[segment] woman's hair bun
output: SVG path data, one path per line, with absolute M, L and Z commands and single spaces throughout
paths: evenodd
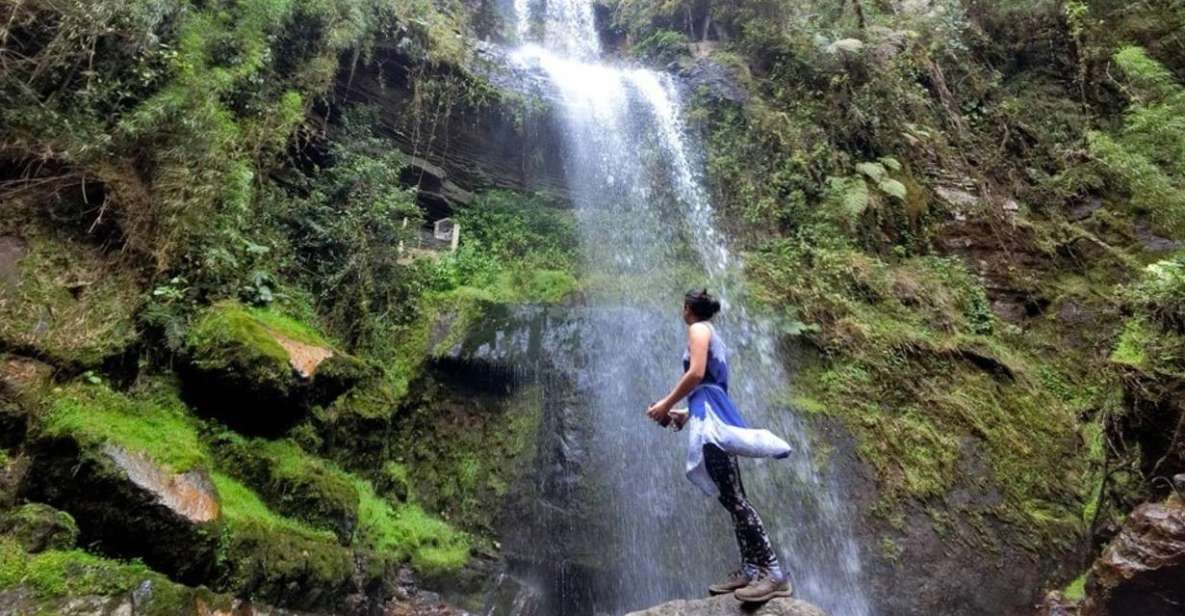
M 698 318 L 702 320 L 708 320 L 714 317 L 721 309 L 721 303 L 705 288 L 701 289 L 688 291 L 685 296 L 685 304 L 690 311 Z

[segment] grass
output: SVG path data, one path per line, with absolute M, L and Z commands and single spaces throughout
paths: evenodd
M 305 452 L 292 442 L 254 440 L 248 444 L 271 461 L 272 480 L 294 487 L 314 477 L 321 477 L 318 486 L 325 481 L 348 488 L 348 496 L 356 502 L 357 526 L 352 545 L 373 550 L 410 563 L 419 571 L 432 573 L 458 569 L 468 560 L 469 546 L 467 537 L 446 523 L 428 514 L 415 503 L 393 504 L 377 494 L 371 482 L 341 470 L 331 463 Z M 292 517 L 278 514 L 254 491 L 234 477 L 219 471 L 213 477 L 223 502 L 223 512 L 232 528 L 251 525 L 275 532 L 284 532 L 319 541 L 336 542 L 333 533 Z M 344 498 L 344 491 L 334 490 L 332 498 Z
M 132 317 L 140 303 L 140 293 L 133 273 L 114 264 L 113 259 L 94 246 L 88 245 L 64 234 L 46 235 L 33 227 L 17 231 L 27 241 L 27 252 L 19 262 L 18 281 L 10 288 L 0 281 L 0 341 L 11 347 L 32 347 L 53 361 L 69 365 L 94 366 L 131 344 L 137 333 Z
M 98 557 L 80 550 L 52 550 L 36 554 L 28 554 L 12 539 L 0 536 L 0 588 L 9 589 L 20 587 L 28 588 L 37 599 L 43 600 L 90 595 L 111 596 L 129 592 L 146 579 L 154 580 L 154 588 L 165 594 L 173 584 L 141 563 L 126 563 Z
M 116 443 L 128 450 L 145 454 L 177 473 L 200 467 L 210 467 L 210 458 L 199 437 L 197 426 L 173 390 L 163 386 L 153 386 L 130 395 L 116 392 L 101 384 L 74 384 L 62 388 L 51 395 L 49 409 L 43 420 L 42 431 L 45 435 L 69 437 L 88 444 Z
M 467 562 L 469 554 L 469 542 L 466 536 L 442 521 L 429 515 L 416 504 L 403 504 L 394 508 L 390 502 L 376 494 L 372 485 L 368 482 L 356 478 L 355 485 L 360 496 L 359 517 L 359 536 L 362 543 L 379 551 L 390 552 L 410 561 L 413 567 L 426 574 L 458 569 Z
M 317 529 L 293 519 L 274 513 L 260 498 L 256 493 L 235 478 L 220 472 L 213 472 L 212 478 L 221 499 L 222 512 L 232 531 L 250 524 L 269 531 L 291 533 L 301 537 L 318 541 L 335 542 L 332 532 Z
M 225 301 L 216 304 L 204 312 L 190 330 L 187 339 L 191 347 L 205 351 L 209 361 L 217 362 L 227 346 L 244 350 L 286 365 L 289 358 L 288 352 L 274 339 L 276 334 L 307 344 L 317 346 L 330 346 L 323 336 L 311 327 L 271 310 L 245 307 L 234 301 Z

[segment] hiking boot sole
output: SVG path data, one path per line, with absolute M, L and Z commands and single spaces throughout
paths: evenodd
M 759 596 L 751 597 L 743 597 L 734 592 L 734 597 L 743 603 L 763 603 L 775 598 L 792 596 L 792 590 L 788 589 L 778 589 Z
M 735 588 L 713 587 L 709 587 L 708 591 L 711 596 L 716 596 L 730 594 L 734 593 L 738 588 L 744 588 L 742 587 Z

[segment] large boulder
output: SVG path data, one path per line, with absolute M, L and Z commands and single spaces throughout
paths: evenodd
M 98 543 L 106 553 L 125 558 L 138 558 L 182 581 L 205 581 L 215 563 L 221 529 L 221 510 L 218 495 L 207 471 L 208 463 L 194 426 L 174 402 L 132 398 L 100 386 L 71 386 L 56 395 L 29 449 L 32 464 L 25 481 L 24 497 L 46 503 L 72 514 L 86 543 Z
M 352 542 L 358 522 L 359 496 L 358 491 L 345 474 L 332 465 L 305 453 L 293 442 L 286 440 L 247 439 L 234 434 L 224 434 L 215 439 L 214 451 L 223 467 L 236 469 L 236 475 L 241 478 L 265 501 L 269 508 L 287 517 L 302 521 L 316 528 L 332 531 L 343 546 Z
M 641 611 L 631 613 L 626 616 L 827 616 L 820 608 L 801 600 L 785 598 L 778 598 L 759 605 L 742 603 L 729 594 L 708 599 L 688 600 L 677 600 Z
M 252 433 L 275 434 L 282 432 L 303 418 L 311 406 L 328 403 L 371 373 L 370 367 L 362 361 L 336 349 L 311 327 L 273 311 L 246 307 L 234 302 L 221 302 L 210 307 L 198 318 L 187 334 L 185 360 L 182 370 L 188 396 L 199 409 L 221 419 L 237 429 Z
M 177 584 L 137 563 L 126 563 L 97 557 L 79 550 L 54 550 L 36 554 L 25 553 L 14 543 L 0 539 L 0 616 L 38 616 L 50 614 L 59 616 L 295 616 L 294 613 L 260 606 L 203 588 L 191 588 Z
M 1082 616 L 1134 615 L 1147 616 L 1181 615 L 1185 601 L 1185 503 L 1174 497 L 1164 503 L 1145 503 L 1131 513 L 1118 536 L 1111 542 L 1094 564 L 1087 577 L 1086 598 L 1080 612 Z

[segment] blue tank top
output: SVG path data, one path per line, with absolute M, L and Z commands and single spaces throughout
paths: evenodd
M 704 377 L 700 385 L 717 385 L 727 393 L 728 387 L 729 371 L 727 361 L 728 350 L 723 341 L 717 334 L 715 329 L 710 323 L 706 323 L 711 330 L 711 334 Z M 685 373 L 690 368 L 690 353 L 689 348 L 684 351 L 682 360 Z

